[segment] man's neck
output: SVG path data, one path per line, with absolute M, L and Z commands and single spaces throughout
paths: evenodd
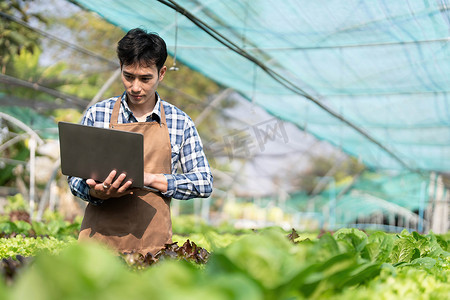
M 133 114 L 136 118 L 140 120 L 143 119 L 145 120 L 146 116 L 148 116 L 153 110 L 156 104 L 156 94 L 151 101 L 147 101 L 144 103 L 140 105 L 135 105 L 129 101 L 127 100 L 128 105 Z

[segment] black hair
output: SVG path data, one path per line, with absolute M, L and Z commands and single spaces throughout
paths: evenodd
M 147 67 L 153 64 L 157 66 L 158 73 L 163 66 L 167 58 L 167 50 L 165 41 L 156 33 L 147 33 L 144 29 L 136 28 L 131 30 L 118 42 L 117 53 L 121 67 L 125 65 L 133 65 L 137 63 Z

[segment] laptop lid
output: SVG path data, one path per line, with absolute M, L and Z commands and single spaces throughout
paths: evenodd
M 143 187 L 143 135 L 139 133 L 129 132 L 106 128 L 101 128 L 65 122 L 58 123 L 60 145 L 61 167 L 62 174 L 87 179 L 91 178 L 100 182 L 104 181 L 112 170 L 116 170 L 118 176 L 122 173 L 126 173 L 127 177 L 123 182 L 131 179 L 133 183 L 132 187 Z

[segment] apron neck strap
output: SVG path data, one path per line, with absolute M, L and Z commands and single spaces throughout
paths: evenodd
M 110 124 L 112 126 L 118 124 L 118 117 L 120 109 L 121 103 L 121 97 L 118 97 L 114 105 L 111 117 Z M 161 98 L 160 100 L 160 123 L 162 124 L 166 124 L 166 120 L 164 108 L 162 102 Z
M 162 99 L 160 99 L 160 125 L 165 124 L 165 125 L 167 124 L 166 121 L 165 113 L 162 101 Z
M 110 121 L 110 126 L 116 125 L 118 121 L 118 116 L 120 108 L 121 102 L 121 97 L 118 97 L 114 105 Z

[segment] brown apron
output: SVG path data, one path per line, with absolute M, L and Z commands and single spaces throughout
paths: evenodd
M 172 242 L 172 229 L 170 213 L 170 198 L 163 197 L 160 193 L 156 193 L 146 190 L 139 190 L 130 195 L 106 200 L 99 206 L 88 204 L 86 208 L 78 240 L 93 239 L 103 242 L 120 252 L 138 252 L 145 255 L 149 252 L 154 254 L 166 244 Z M 114 106 L 110 123 L 110 128 L 127 131 L 142 133 L 144 137 L 144 173 L 171 174 L 171 145 L 163 106 L 161 101 L 161 125 L 157 122 L 141 122 L 117 124 L 121 101 L 119 97 Z

